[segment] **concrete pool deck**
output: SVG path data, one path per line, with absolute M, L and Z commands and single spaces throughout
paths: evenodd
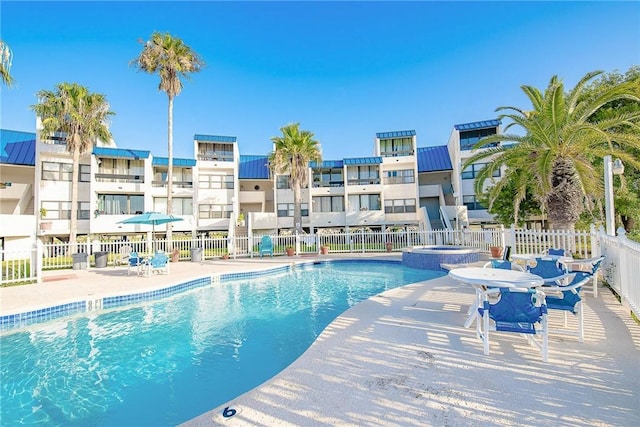
M 549 341 L 549 363 L 542 362 L 539 351 L 528 345 L 525 339 L 513 334 L 497 334 L 492 340 L 491 355 L 485 356 L 474 329 L 462 328 L 475 293 L 471 288 L 444 277 L 391 290 L 356 305 L 332 322 L 306 352 L 286 369 L 260 386 L 222 406 L 186 422 L 190 426 L 313 426 L 318 425 L 367 426 L 566 425 L 606 425 L 625 426 L 640 425 L 640 327 L 607 289 L 602 288 L 598 298 L 585 296 L 585 343 L 579 343 L 576 338 L 551 334 Z M 5 314 L 16 307 L 29 308 L 44 302 L 64 301 L 87 295 L 105 296 L 162 287 L 210 273 L 255 270 L 310 259 L 276 257 L 172 264 L 170 275 L 148 277 L 128 276 L 126 267 L 48 273 L 43 284 L 0 289 L 0 313 Z M 551 313 L 551 331 L 560 325 L 562 317 Z M 221 412 L 226 406 L 235 416 L 224 418 Z M 575 319 L 569 318 L 569 326 L 575 325 Z M 335 258 L 329 254 L 318 259 Z M 389 257 L 399 259 L 398 253 Z

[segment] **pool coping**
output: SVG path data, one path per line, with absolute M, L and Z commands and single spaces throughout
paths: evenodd
M 143 290 L 135 289 L 125 292 L 111 292 L 91 293 L 82 296 L 60 301 L 54 305 L 41 306 L 35 307 L 24 306 L 0 315 L 0 335 L 17 332 L 23 328 L 61 318 L 92 312 L 124 307 L 147 302 L 160 300 L 187 292 L 191 290 L 203 288 L 227 281 L 264 276 L 290 271 L 297 266 L 337 262 L 343 263 L 350 262 L 385 262 L 400 263 L 400 260 L 377 259 L 379 258 L 345 258 L 303 259 L 278 265 L 244 271 L 219 272 L 197 277 L 184 281 L 161 283 Z M 76 279 L 77 275 L 64 275 L 60 280 Z M 47 280 L 51 282 L 56 280 Z

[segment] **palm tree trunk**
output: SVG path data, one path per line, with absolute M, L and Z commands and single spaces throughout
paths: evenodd
M 298 235 L 302 233 L 301 209 L 302 198 L 301 193 L 301 186 L 299 182 L 295 182 L 293 186 L 294 198 L 294 215 L 293 219 L 294 223 L 294 228 Z
M 73 252 L 77 252 L 73 247 L 77 239 L 77 220 L 78 198 L 79 165 L 80 157 L 80 144 L 76 143 L 73 151 L 72 158 L 73 163 L 72 166 L 71 199 L 70 220 L 70 229 L 69 240 L 70 246 Z
M 167 189 L 167 214 L 172 215 L 173 171 L 173 96 L 169 95 L 168 116 L 168 158 Z M 172 224 L 167 222 L 167 228 L 166 237 L 168 246 L 167 249 L 171 251 L 172 247 L 171 243 L 172 237 Z

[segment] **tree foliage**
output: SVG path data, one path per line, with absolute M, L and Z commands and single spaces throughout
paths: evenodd
M 15 80 L 10 72 L 12 61 L 13 54 L 8 44 L 1 40 L 0 41 L 0 78 L 3 84 L 9 88 L 10 88 L 15 84 Z
M 308 181 L 308 174 L 309 162 L 322 162 L 320 143 L 314 139 L 314 134 L 306 130 L 300 130 L 299 123 L 293 123 L 280 128 L 282 135 L 270 138 L 274 144 L 274 150 L 269 156 L 269 166 L 274 174 L 289 174 L 289 183 L 294 195 L 294 226 L 298 234 L 302 232 L 301 226 L 302 222 L 301 212 L 302 196 L 301 191 L 306 185 Z
M 586 92 L 587 85 L 603 73 L 598 71 L 586 74 L 573 89 L 566 92 L 562 80 L 553 76 L 544 92 L 526 84 L 521 87 L 531 104 L 530 110 L 511 106 L 499 107 L 496 111 L 507 111 L 498 118 L 510 120 L 504 133 L 483 138 L 474 147 L 475 152 L 465 163 L 464 168 L 482 160 L 491 160 L 480 172 L 475 183 L 477 194 L 481 194 L 496 170 L 506 168 L 504 178 L 488 189 L 488 199 L 492 204 L 508 186 L 514 184 L 513 196 L 516 213 L 529 191 L 539 201 L 553 229 L 572 229 L 584 209 L 592 209 L 597 201 L 603 197 L 603 172 L 596 167 L 595 160 L 609 154 L 639 168 L 640 163 L 633 150 L 640 149 L 640 138 L 637 132 L 640 113 L 613 110 L 612 114 L 604 120 L 597 121 L 593 120 L 594 115 L 605 106 L 625 100 L 635 103 L 640 103 L 640 87 L 632 82 L 624 82 L 613 85 L 603 85 Z M 525 134 L 507 133 L 511 128 L 520 128 Z M 484 148 L 488 144 L 498 143 L 496 147 Z
M 72 154 L 73 163 L 72 174 L 72 193 L 70 219 L 70 243 L 76 243 L 77 233 L 78 188 L 80 158 L 94 147 L 98 140 L 109 142 L 112 138 L 109 128 L 108 118 L 114 114 L 109 108 L 105 95 L 90 92 L 86 87 L 73 83 L 62 83 L 57 85 L 54 91 L 41 90 L 37 94 L 39 102 L 30 107 L 42 121 L 41 138 L 44 142 L 51 141 L 50 136 L 55 134 L 64 136 L 67 151 Z
M 143 51 L 129 63 L 139 70 L 152 74 L 160 75 L 159 91 L 165 92 L 168 97 L 168 162 L 167 185 L 167 214 L 172 214 L 173 174 L 173 99 L 181 93 L 183 87 L 182 78 L 189 79 L 191 74 L 201 71 L 204 66 L 204 61 L 187 45 L 181 39 L 174 37 L 168 33 L 154 32 L 148 41 L 139 40 L 143 47 Z M 171 242 L 171 224 L 167 224 L 167 239 Z
M 625 165 L 624 175 L 614 177 L 614 202 L 617 224 L 623 226 L 630 235 L 640 239 L 640 169 L 632 163 Z M 591 96 L 592 92 L 598 93 L 600 87 L 612 87 L 622 84 L 632 84 L 640 88 L 640 66 L 633 66 L 623 74 L 616 72 L 604 74 L 585 89 L 585 96 Z M 591 120 L 597 122 L 605 121 L 621 113 L 636 114 L 640 111 L 640 103 L 625 98 L 605 105 L 592 116 Z M 638 126 L 623 125 L 621 131 L 639 134 Z M 640 149 L 632 147 L 628 150 L 633 157 L 640 160 Z M 602 209 L 599 210 L 599 220 L 604 216 Z

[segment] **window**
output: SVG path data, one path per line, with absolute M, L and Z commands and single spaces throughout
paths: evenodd
M 276 188 L 279 189 L 289 189 L 291 188 L 289 184 L 289 176 L 287 175 L 277 175 L 276 178 Z
M 198 207 L 198 217 L 201 219 L 215 219 L 230 218 L 233 210 L 233 204 L 200 204 Z
M 392 157 L 413 155 L 413 147 L 412 138 L 408 137 L 403 138 L 397 138 L 380 140 L 380 151 L 382 157 Z
M 384 179 L 383 184 L 400 184 L 413 183 L 415 182 L 414 173 L 414 169 L 409 169 L 405 170 L 386 171 L 384 174 Z
M 71 219 L 71 202 L 67 201 L 43 201 L 41 205 L 47 212 L 45 219 Z M 90 219 L 90 202 L 78 202 L 77 219 L 81 220 L 86 219 Z
M 344 212 L 344 198 L 341 196 L 319 196 L 317 197 L 313 197 L 313 202 L 314 212 Z
M 98 196 L 98 212 L 101 214 L 111 215 L 134 214 L 140 214 L 144 212 L 144 195 L 112 194 L 103 194 Z
M 73 165 L 70 163 L 48 162 L 42 162 L 42 180 L 67 181 L 72 181 L 72 171 Z
M 467 131 L 460 132 L 460 150 L 472 150 L 475 144 L 481 139 L 488 136 L 497 134 L 497 128 L 485 128 L 487 129 L 482 129 Z M 489 144 L 484 147 L 494 146 L 498 145 L 495 143 L 493 144 Z
M 415 199 L 392 199 L 390 200 L 385 200 L 385 213 L 389 214 L 392 213 L 416 213 L 416 203 Z
M 279 203 L 277 207 L 277 217 L 294 217 L 294 203 Z M 309 209 L 307 203 L 301 203 L 301 216 L 305 217 L 309 217 Z
M 174 197 L 172 200 L 172 214 L 177 215 L 193 215 L 193 202 L 192 198 Z M 167 197 L 155 197 L 154 200 L 154 211 L 159 212 L 167 212 Z
M 199 188 L 204 189 L 234 189 L 234 176 L 229 174 L 228 175 L 212 174 L 205 174 L 199 176 Z
M 343 172 L 343 168 L 327 168 L 329 169 L 314 170 L 313 175 L 313 187 L 341 187 L 344 185 Z
M 378 165 L 374 165 L 370 166 L 366 166 L 350 167 L 347 172 L 348 180 L 348 185 L 355 185 L 380 184 L 379 169 Z
M 193 180 L 192 168 L 186 168 L 174 167 L 172 180 L 175 187 L 182 188 L 192 188 Z M 153 185 L 156 187 L 167 187 L 168 171 L 168 167 L 160 167 L 154 167 Z
M 198 160 L 215 161 L 233 161 L 233 144 L 216 143 L 212 143 L 198 142 Z
M 91 170 L 90 165 L 85 165 L 81 164 L 80 166 L 79 164 L 79 182 L 91 182 Z
M 144 182 L 144 160 L 138 159 L 106 158 L 100 158 L 100 163 L 96 177 L 101 182 L 129 182 L 140 183 Z
M 362 194 L 360 195 L 349 195 L 349 204 L 351 211 L 381 210 L 380 199 L 380 194 Z
M 78 202 L 78 207 L 77 218 L 80 220 L 86 220 L 90 219 L 90 203 L 88 202 Z
M 470 196 L 463 196 L 463 205 L 464 205 L 470 210 L 482 210 L 486 209 L 481 203 L 477 201 L 476 196 L 472 195 L 468 195 Z
M 489 163 L 477 163 L 469 166 L 462 171 L 461 175 L 462 179 L 475 179 L 480 171 Z M 492 177 L 500 177 L 502 172 L 498 169 L 493 172 Z

